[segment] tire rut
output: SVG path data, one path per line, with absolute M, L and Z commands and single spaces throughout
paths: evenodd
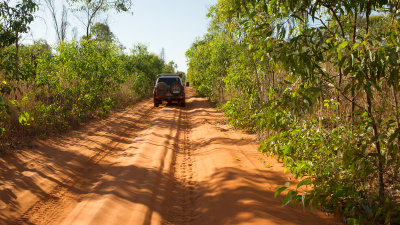
M 191 147 L 190 136 L 190 121 L 188 117 L 188 105 L 186 109 L 181 109 L 181 120 L 179 126 L 179 136 L 180 141 L 175 149 L 175 155 L 172 166 L 170 188 L 169 193 L 170 191 L 169 197 L 164 204 L 164 208 L 168 210 L 162 224 L 169 225 L 171 224 L 180 225 L 188 224 L 196 218 L 195 203 L 196 200 L 195 195 L 196 184 L 193 180 L 193 169 L 195 162 L 193 158 L 193 151 Z

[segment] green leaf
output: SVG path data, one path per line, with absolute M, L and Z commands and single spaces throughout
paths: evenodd
M 297 194 L 297 192 L 292 190 L 289 190 L 289 191 L 286 196 L 285 196 L 283 201 L 282 206 L 285 206 L 290 203 Z
M 338 59 L 341 60 L 342 58 L 342 53 L 340 49 L 338 47 L 337 51 L 338 55 Z
M 281 186 L 283 187 L 278 188 L 276 192 L 275 190 L 274 196 L 275 198 L 279 195 L 285 190 L 289 187 Z
M 326 41 L 327 44 L 331 43 L 332 39 L 333 38 L 328 38 Z
M 312 183 L 311 179 L 307 179 L 300 181 L 298 185 L 297 184 L 297 188 L 302 187 L 300 186 L 308 185 Z
M 392 32 L 390 36 L 393 43 L 393 44 L 397 45 L 397 43 L 394 32 Z
M 295 196 L 294 197 L 294 202 L 292 202 L 296 205 L 300 203 L 302 199 L 302 196 L 298 195 L 297 195 Z
M 19 122 L 21 125 L 25 125 L 27 121 L 26 117 L 22 114 L 19 116 Z
M 263 142 L 258 148 L 258 151 L 263 152 L 265 152 L 266 148 L 267 148 L 266 143 L 267 142 Z
M 342 49 L 346 47 L 349 43 L 348 41 L 345 41 L 343 42 L 339 45 L 340 50 L 341 49 Z
M 359 46 L 361 44 L 359 43 L 354 43 L 352 47 L 352 51 L 353 50 Z

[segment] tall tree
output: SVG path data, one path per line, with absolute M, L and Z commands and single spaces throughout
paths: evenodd
M 0 36 L 1 34 L 0 43 L 0 47 L 8 46 L 14 43 L 18 44 L 19 34 L 25 33 L 29 31 L 29 25 L 34 19 L 33 13 L 37 10 L 37 4 L 32 0 L 23 0 L 22 2 L 18 2 L 14 7 L 10 5 L 8 1 L 4 0 L 0 2 Z
M 45 0 L 46 5 L 49 10 L 53 20 L 53 24 L 56 32 L 58 42 L 62 42 L 65 40 L 66 36 L 67 29 L 68 25 L 68 11 L 64 4 L 63 6 L 61 16 L 61 20 L 59 23 L 57 16 L 57 11 L 55 5 L 55 1 L 53 0 Z
M 84 25 L 86 29 L 86 38 L 90 38 L 90 30 L 93 24 L 95 19 L 102 13 L 104 13 L 110 10 L 114 10 L 118 12 L 127 12 L 131 9 L 133 2 L 132 0 L 114 0 L 116 1 L 110 0 L 71 0 L 71 5 L 75 7 L 75 11 L 81 12 L 82 14 L 81 21 Z
M 15 71 L 14 75 L 16 79 L 19 79 L 19 59 L 18 55 L 20 34 L 25 33 L 29 31 L 29 25 L 34 19 L 33 13 L 37 10 L 37 4 L 32 0 L 23 0 L 22 2 L 18 2 L 14 7 L 10 5 L 8 1 L 4 1 L 0 2 L 0 39 L 0 47 L 8 46 L 14 43 L 16 47 L 15 58 Z

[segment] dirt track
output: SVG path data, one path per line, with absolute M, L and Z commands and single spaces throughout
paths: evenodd
M 152 99 L 138 103 L 134 108 L 114 114 L 108 119 L 91 123 L 76 131 L 72 131 L 60 137 L 42 141 L 36 141 L 30 148 L 0 159 L 0 224 L 183 224 L 204 224 L 208 225 L 229 224 L 336 224 L 334 220 L 320 213 L 313 213 L 296 206 L 281 207 L 281 199 L 273 198 L 274 186 L 283 184 L 290 175 L 283 173 L 283 167 L 272 159 L 263 157 L 258 152 L 253 136 L 239 131 L 233 130 L 225 124 L 222 114 L 216 111 L 206 99 L 197 97 L 190 88 L 187 94 L 187 107 L 169 106 L 152 107 Z

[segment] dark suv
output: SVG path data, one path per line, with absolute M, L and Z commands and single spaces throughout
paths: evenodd
M 181 74 L 171 73 L 162 73 L 164 74 L 159 74 L 153 90 L 154 107 L 158 107 L 162 102 L 163 101 L 167 101 L 169 104 L 174 101 L 179 103 L 182 107 L 185 107 L 185 92 Z

